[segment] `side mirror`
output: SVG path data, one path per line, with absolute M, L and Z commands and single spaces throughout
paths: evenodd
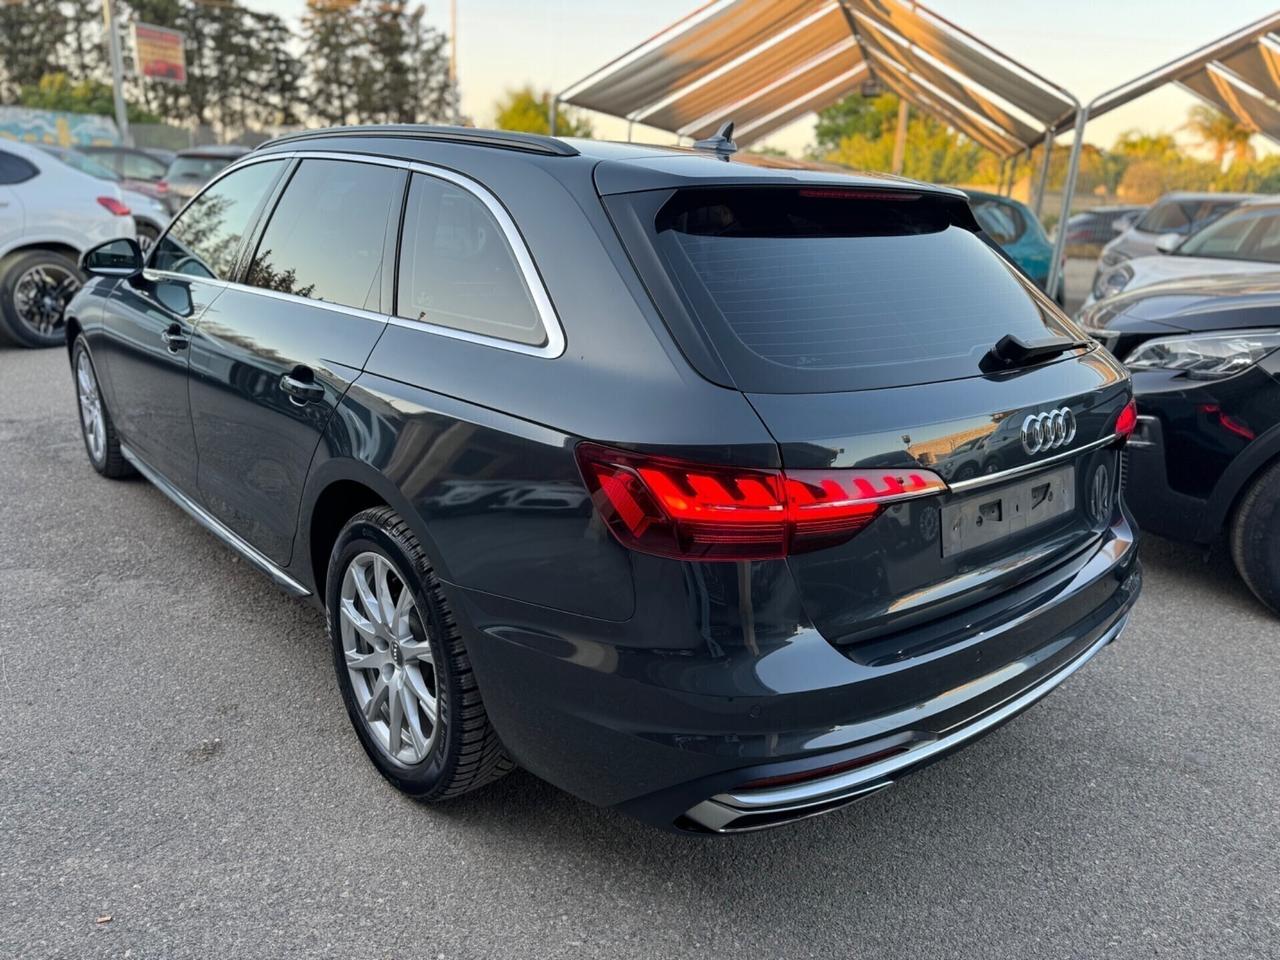
M 122 238 L 105 242 L 85 252 L 81 259 L 81 268 L 85 273 L 96 276 L 127 279 L 139 275 L 143 269 L 143 257 L 141 249 L 137 241 L 131 238 Z
M 1156 250 L 1162 254 L 1169 254 L 1173 252 L 1180 246 L 1184 239 L 1182 235 L 1175 232 L 1163 233 L 1156 239 L 1155 246 Z

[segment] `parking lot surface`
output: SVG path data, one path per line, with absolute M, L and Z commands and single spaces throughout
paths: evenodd
M 1226 557 L 1148 540 L 1146 591 L 1124 636 L 1044 702 L 985 740 L 860 805 L 788 828 L 726 840 L 679 838 L 587 805 L 521 772 L 457 804 L 431 809 L 397 795 L 369 766 L 342 711 L 319 613 L 286 597 L 143 481 L 107 482 L 91 471 L 81 445 L 65 353 L 0 350 L 0 958 L 159 958 L 842 957 L 979 958 L 1280 957 L 1280 627 L 1240 585 Z

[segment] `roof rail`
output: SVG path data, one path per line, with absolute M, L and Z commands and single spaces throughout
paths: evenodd
M 458 143 L 565 157 L 579 155 L 579 150 L 562 140 L 547 136 L 509 131 L 419 124 L 386 124 L 382 125 L 357 125 L 306 130 L 284 135 L 260 144 L 259 149 L 302 140 L 351 136 L 404 138 Z

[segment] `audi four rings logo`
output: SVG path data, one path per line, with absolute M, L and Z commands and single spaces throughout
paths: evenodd
M 1076 420 L 1070 408 L 1063 407 L 1051 411 L 1027 416 L 1021 428 L 1021 438 L 1022 444 L 1027 453 L 1032 455 L 1068 445 L 1076 435 Z

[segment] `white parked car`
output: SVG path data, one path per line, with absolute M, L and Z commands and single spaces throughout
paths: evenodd
M 135 225 L 139 244 L 145 254 L 171 219 L 167 204 L 154 197 L 131 188 L 118 173 L 90 156 L 72 149 L 41 145 L 40 150 L 77 170 L 99 180 L 115 183 L 121 192 L 122 200 L 130 209 Z
M 133 217 L 117 186 L 73 169 L 31 145 L 0 139 L 0 337 L 28 348 L 63 344 L 63 308 L 83 282 L 77 261 L 84 251 L 109 239 L 137 237 Z
M 1102 271 L 1095 282 L 1094 290 L 1083 306 L 1088 306 L 1098 300 L 1168 280 L 1236 274 L 1275 272 L 1280 265 L 1280 201 L 1273 197 L 1261 197 L 1241 204 L 1187 238 L 1172 232 L 1158 238 L 1156 254 L 1123 261 Z

